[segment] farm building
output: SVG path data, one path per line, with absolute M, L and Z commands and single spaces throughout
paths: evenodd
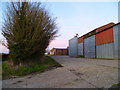
M 87 58 L 105 58 L 116 59 L 120 58 L 120 48 L 118 47 L 120 44 L 119 38 L 120 34 L 120 23 L 114 24 L 116 23 L 110 23 L 95 29 L 80 37 L 75 36 L 75 37 L 69 40 L 69 56 L 73 57 L 82 56 L 86 57 Z
M 69 53 L 69 56 L 74 57 L 76 57 L 78 54 L 78 40 L 77 42 L 78 39 L 76 35 L 75 37 L 69 40 L 69 51 L 68 49 Z
M 52 55 L 68 55 L 68 49 L 55 48 L 54 48 L 50 50 L 49 54 Z

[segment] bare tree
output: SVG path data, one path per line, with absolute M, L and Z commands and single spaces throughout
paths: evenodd
M 3 36 L 6 38 L 7 42 L 7 46 L 10 51 L 10 55 L 9 53 L 10 58 L 14 63 L 16 65 L 25 64 L 29 62 L 32 62 L 40 60 L 40 58 L 44 55 L 45 51 L 45 50 L 49 44 L 51 40 L 52 40 L 55 38 L 58 31 L 57 26 L 55 21 L 56 19 L 51 17 L 48 11 L 44 8 L 40 2 L 12 2 L 8 4 L 7 11 L 5 14 L 4 22 L 3 26 L 2 31 Z

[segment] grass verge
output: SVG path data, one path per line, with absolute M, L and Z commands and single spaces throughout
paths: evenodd
M 24 66 L 20 67 L 17 69 L 15 69 L 9 66 L 8 61 L 3 62 L 2 65 L 2 79 L 7 79 L 16 77 L 23 76 L 30 74 L 32 74 L 38 72 L 40 73 L 41 72 L 52 69 L 58 67 L 62 66 L 61 65 L 53 60 L 51 57 L 47 56 L 45 56 L 44 60 L 45 58 L 44 62 L 35 64 L 31 64 L 30 66 Z
M 0 81 L 2 78 L 2 63 L 0 63 Z
M 113 89 L 115 87 L 120 87 L 120 82 L 117 84 L 112 85 Z
M 86 58 L 82 55 L 80 55 L 75 58 Z

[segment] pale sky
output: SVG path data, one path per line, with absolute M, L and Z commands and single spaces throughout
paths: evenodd
M 51 42 L 48 48 L 51 49 L 54 47 L 55 48 L 66 48 L 68 45 L 68 40 L 75 36 L 76 33 L 80 34 L 78 35 L 80 36 L 94 29 L 111 22 L 117 23 L 118 21 L 118 3 L 116 2 L 48 2 L 44 4 L 46 4 L 46 7 L 51 14 L 52 17 L 57 17 L 56 23 L 57 22 L 58 23 L 59 31 L 58 35 L 61 35 Z M 0 3 L 0 8 L 5 9 L 5 5 L 2 1 L 2 3 Z M 1 50 L 0 48 L 0 52 L 5 52 L 8 50 L 5 48 L 3 46 Z M 3 12 L 1 13 L 0 14 L 0 18 L 1 20 L 4 12 L 0 9 L 0 12 Z M 2 39 L 3 38 L 0 33 L 0 39 Z M 0 28 L 2 24 L 0 21 Z

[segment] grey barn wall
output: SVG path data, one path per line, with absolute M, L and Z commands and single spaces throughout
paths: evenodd
M 118 58 L 120 61 L 120 23 L 118 26 Z M 120 2 L 119 0 L 118 7 L 118 22 L 120 22 Z
M 114 43 L 106 43 L 108 44 L 104 44 L 96 46 L 96 58 L 114 58 L 114 51 L 113 53 L 114 47 Z
M 84 56 L 90 58 L 95 58 L 95 35 L 89 37 L 85 39 L 84 40 Z
M 118 26 L 118 58 L 120 61 L 120 23 Z
M 83 55 L 83 41 L 82 43 L 78 43 L 78 55 Z
M 113 32 L 114 42 L 100 45 L 95 45 L 95 35 L 89 37 L 84 39 L 84 42 L 78 43 L 78 39 L 79 38 L 75 37 L 69 40 L 69 56 L 74 57 L 78 56 L 79 55 L 83 55 L 83 53 L 85 57 L 90 58 L 109 58 L 116 59 L 120 59 L 120 25 L 119 23 L 113 26 Z
M 89 57 L 89 38 L 85 38 L 87 39 L 84 39 L 84 55 L 85 57 Z
M 69 40 L 69 56 L 72 57 L 76 57 L 78 54 L 78 39 L 79 38 L 75 37 Z
M 120 59 L 120 24 L 117 25 L 113 27 L 114 35 L 114 58 L 116 59 Z

